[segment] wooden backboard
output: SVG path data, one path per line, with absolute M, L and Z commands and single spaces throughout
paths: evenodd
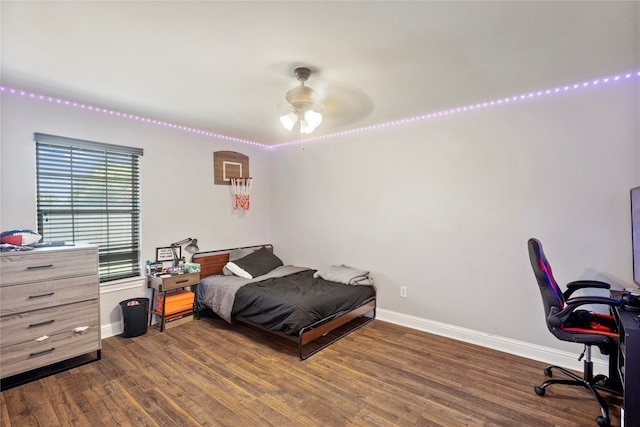
M 214 183 L 217 185 L 231 185 L 231 178 L 246 178 L 250 177 L 249 170 L 249 157 L 240 153 L 231 151 L 218 151 L 213 153 L 214 155 Z

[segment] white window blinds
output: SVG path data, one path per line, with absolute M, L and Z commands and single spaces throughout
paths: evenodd
M 114 145 L 43 134 L 34 133 L 36 144 L 37 204 L 38 231 L 43 237 L 44 242 L 64 241 L 69 242 L 86 242 L 98 245 L 99 249 L 100 281 L 105 282 L 140 275 L 139 240 L 140 198 L 138 158 L 144 154 L 142 149 Z

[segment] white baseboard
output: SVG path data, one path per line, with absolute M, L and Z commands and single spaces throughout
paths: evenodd
M 136 277 L 112 282 L 107 285 L 100 286 L 100 293 L 101 311 L 104 315 L 101 319 L 101 337 L 102 339 L 121 334 L 123 331 L 123 326 L 121 316 L 121 310 L 119 306 L 120 301 L 132 298 L 145 297 L 148 292 L 146 286 L 146 277 Z
M 486 333 L 413 316 L 382 309 L 376 309 L 376 318 L 381 320 L 418 330 L 474 344 L 523 357 L 543 362 L 552 365 L 557 365 L 580 372 L 583 370 L 583 363 L 577 360 L 577 353 L 571 353 Z M 601 359 L 592 354 L 594 373 L 608 375 L 608 359 Z
M 461 327 L 382 309 L 376 309 L 376 318 L 380 320 L 457 340 L 474 344 L 553 365 L 557 365 L 578 371 L 583 371 L 583 363 L 577 360 L 577 353 L 572 353 L 499 336 Z M 122 322 L 118 321 L 113 323 L 105 324 L 101 327 L 102 339 L 121 334 L 123 330 Z M 594 366 L 594 373 L 608 375 L 608 360 L 598 358 L 592 354 L 592 359 Z
M 101 325 L 101 338 L 103 339 L 111 337 L 117 335 L 122 334 L 123 330 L 123 326 L 121 321 L 113 323 L 105 324 Z

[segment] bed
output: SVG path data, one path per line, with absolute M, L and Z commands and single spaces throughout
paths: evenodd
M 210 310 L 228 323 L 242 322 L 296 341 L 300 360 L 307 358 L 375 319 L 376 303 L 376 292 L 368 273 L 344 266 L 334 266 L 322 270 L 286 265 L 273 253 L 273 246 L 268 244 L 255 246 L 195 253 L 191 261 L 200 265 L 201 282 L 197 288 L 197 311 Z

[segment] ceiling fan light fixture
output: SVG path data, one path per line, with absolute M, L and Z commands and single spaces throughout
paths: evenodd
M 308 134 L 314 131 L 315 129 L 316 128 L 308 124 L 305 120 L 301 120 L 300 123 L 300 133 L 303 134 Z
M 321 113 L 313 110 L 304 108 L 306 109 L 298 109 L 280 117 L 280 120 L 285 129 L 291 131 L 298 122 L 299 124 L 300 133 L 305 134 L 312 133 L 320 124 L 323 118 Z
M 289 113 L 280 117 L 280 120 L 283 126 L 288 130 L 291 131 L 298 120 L 298 116 L 293 112 L 289 112 Z
M 321 113 L 308 109 L 310 110 L 305 111 L 304 115 L 304 119 L 309 125 L 315 129 L 315 128 L 321 124 L 323 118 Z
M 299 123 L 300 134 L 308 134 L 314 131 L 320 124 L 323 118 L 322 114 L 326 111 L 324 105 L 319 102 L 319 96 L 315 91 L 304 84 L 311 74 L 311 69 L 304 67 L 299 67 L 294 70 L 294 74 L 300 83 L 300 86 L 291 89 L 287 92 L 285 97 L 287 101 L 292 107 L 292 111 L 287 114 L 280 117 L 280 121 L 287 130 L 292 130 L 295 125 Z

